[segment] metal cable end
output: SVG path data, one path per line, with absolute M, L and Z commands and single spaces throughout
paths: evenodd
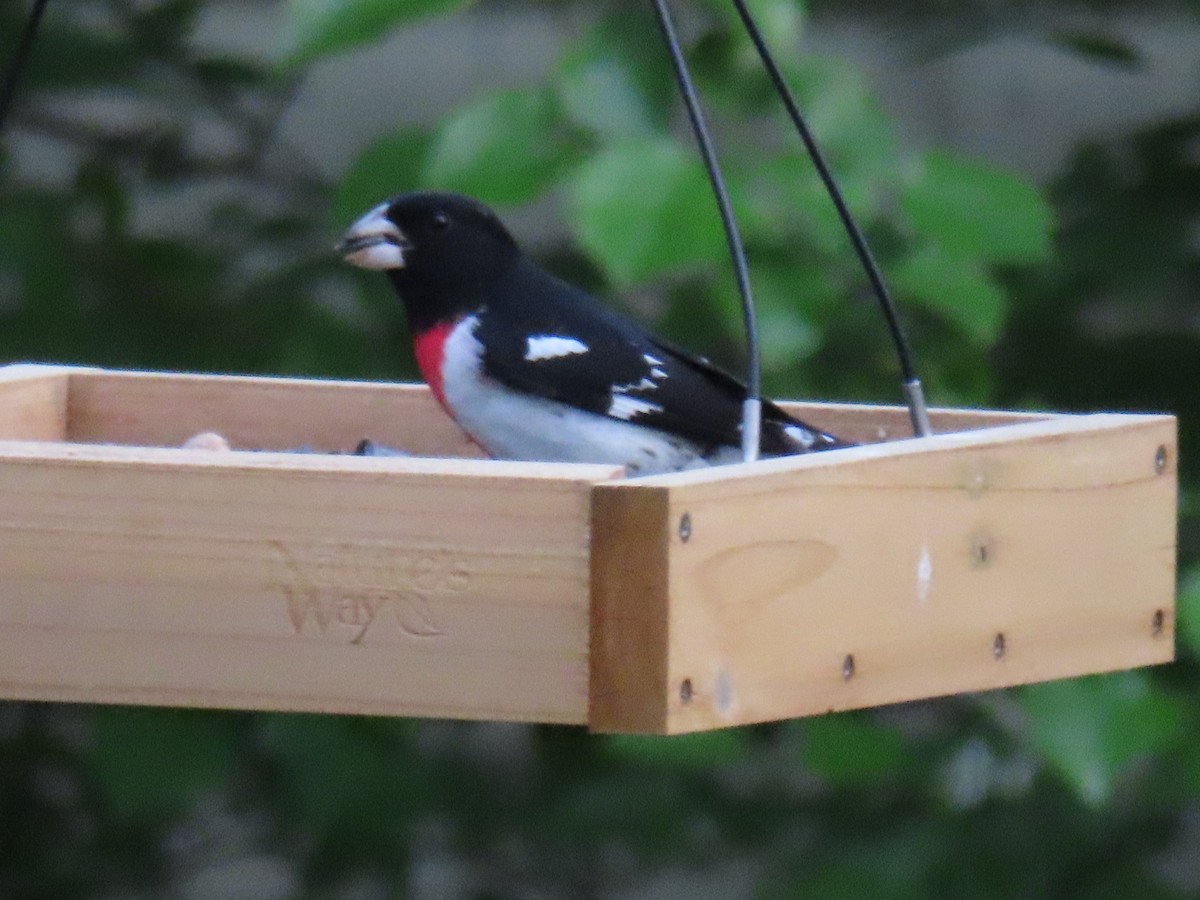
M 754 462 L 759 458 L 761 441 L 761 419 L 762 401 L 758 398 L 749 398 L 743 401 L 742 412 L 742 443 L 743 461 L 748 462 Z
M 903 385 L 905 394 L 908 400 L 909 411 L 915 437 L 930 437 L 933 433 L 929 418 L 928 409 L 921 382 L 917 377 L 906 381 Z

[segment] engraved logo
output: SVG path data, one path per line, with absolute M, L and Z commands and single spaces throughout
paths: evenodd
M 276 541 L 271 543 L 280 557 L 287 575 L 282 585 L 288 619 L 295 634 L 316 634 L 333 637 L 355 645 L 362 644 L 370 633 L 372 640 L 389 636 L 413 639 L 434 639 L 444 634 L 434 615 L 435 600 L 465 593 L 471 584 L 471 572 L 465 563 L 444 552 L 414 553 L 388 545 L 338 544 L 330 543 L 299 545 Z

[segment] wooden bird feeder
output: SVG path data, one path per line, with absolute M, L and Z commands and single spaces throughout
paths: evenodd
M 1176 478 L 1176 421 L 1162 415 L 1058 415 L 952 410 L 934 411 L 935 438 L 908 441 L 904 408 L 789 403 L 802 418 L 867 445 L 848 450 L 655 477 L 628 478 L 611 466 L 481 461 L 422 386 L 122 372 L 67 367 L 11 366 L 0 370 L 0 691 L 7 698 L 583 723 L 597 731 L 687 732 L 1160 663 L 1173 659 Z M 422 458 L 364 458 L 319 454 L 171 449 L 205 429 L 220 432 L 237 448 L 346 450 L 366 435 Z

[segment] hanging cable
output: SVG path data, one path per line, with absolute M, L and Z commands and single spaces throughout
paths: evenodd
M 32 7 L 15 54 L 5 74 L 3 83 L 0 87 L 0 134 L 2 132 L 15 92 L 34 42 L 41 19 L 48 0 L 35 0 Z
M 747 392 L 742 411 L 742 445 L 743 459 L 748 462 L 756 460 L 760 452 L 761 410 L 761 360 L 752 290 L 744 247 L 717 158 L 712 139 L 665 0 L 654 0 L 660 28 L 669 51 L 680 91 L 684 99 L 692 129 L 700 149 L 719 209 L 733 263 L 742 306 L 748 358 Z
M 865 238 L 857 224 L 784 78 L 744 0 L 733 0 L 734 5 L 832 201 L 870 282 L 887 322 L 892 337 L 900 367 L 914 434 L 924 437 L 932 434 L 922 384 L 916 373 L 908 343 L 888 289 Z

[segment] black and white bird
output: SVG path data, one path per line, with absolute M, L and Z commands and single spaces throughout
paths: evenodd
M 348 263 L 387 273 L 404 304 L 421 373 L 439 402 L 460 427 L 493 458 L 620 464 L 631 474 L 659 473 L 740 460 L 740 428 L 745 385 L 708 362 L 659 339 L 582 291 L 542 270 L 525 256 L 497 216 L 479 202 L 450 193 L 403 194 L 370 210 L 349 228 L 338 248 Z M 763 402 L 760 451 L 769 457 L 849 446 L 846 442 L 793 418 L 771 402 Z

